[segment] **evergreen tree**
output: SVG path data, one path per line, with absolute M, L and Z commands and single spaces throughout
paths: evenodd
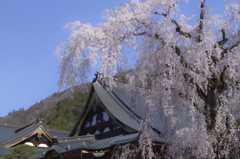
M 35 149 L 33 147 L 26 145 L 17 145 L 17 146 L 13 148 L 13 152 L 12 153 L 8 153 L 3 156 L 2 159 L 34 159 Z

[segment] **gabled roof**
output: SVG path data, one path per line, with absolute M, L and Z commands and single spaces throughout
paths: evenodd
M 137 101 L 136 103 L 137 107 L 136 111 L 133 111 L 132 100 L 128 95 L 124 87 L 115 87 L 110 90 L 106 89 L 97 79 L 92 82 L 92 88 L 89 96 L 85 106 L 74 127 L 69 136 L 71 137 L 63 138 L 58 138 L 58 143 L 54 145 L 43 154 L 41 158 L 47 157 L 52 151 L 56 151 L 58 153 L 66 153 L 72 151 L 80 150 L 84 153 L 93 152 L 102 152 L 107 151 L 113 146 L 119 144 L 123 144 L 136 141 L 138 140 L 141 133 L 140 131 L 141 125 L 140 127 L 141 120 L 145 120 L 147 112 L 147 106 L 144 101 L 141 97 L 137 97 Z M 87 135 L 72 137 L 76 133 L 77 129 L 82 125 L 84 116 L 88 113 L 90 107 L 90 103 L 91 99 L 95 93 L 101 102 L 109 116 L 114 116 L 117 120 L 126 125 L 136 132 L 124 135 L 120 135 L 103 139 L 96 139 L 94 135 Z M 153 126 L 152 124 L 153 132 L 151 137 L 154 142 L 165 143 L 166 141 L 160 136 L 161 132 L 160 131 L 160 127 L 157 126 L 158 124 L 157 120 L 153 120 Z
M 50 141 L 52 141 L 53 136 L 39 123 L 37 122 L 35 122 L 31 124 L 27 126 L 29 127 L 25 127 L 22 129 L 18 129 L 18 131 L 15 130 L 16 133 L 11 136 L 0 142 L 0 147 L 4 147 L 8 148 L 13 146 L 23 141 L 39 132 L 45 135 L 46 138 Z
M 95 91 L 100 100 L 106 108 L 108 113 L 109 113 L 121 122 L 123 123 L 132 129 L 136 131 L 140 131 L 140 124 L 141 120 L 145 120 L 146 118 L 147 113 L 148 109 L 147 105 L 143 97 L 137 96 L 135 99 L 135 103 L 136 107 L 134 106 L 133 105 L 133 101 L 131 97 L 128 93 L 126 88 L 128 84 L 122 84 L 124 83 L 117 82 L 117 86 L 112 88 L 111 90 L 105 89 L 103 85 L 98 80 L 94 80 L 92 84 L 92 88 L 88 100 L 71 133 L 70 132 L 70 136 L 73 136 L 77 130 L 81 125 L 84 114 L 86 114 L 87 109 L 89 105 L 90 98 L 94 91 Z M 158 111 L 154 111 L 152 115 L 152 125 L 153 131 L 155 131 L 159 134 L 161 134 L 162 126 L 160 121 L 157 115 Z
M 118 121 L 119 121 L 124 124 L 124 129 L 129 132 L 135 132 L 140 131 L 140 121 L 138 117 L 125 106 L 122 105 L 121 101 L 116 98 L 111 92 L 103 88 L 103 87 L 97 80 L 92 83 L 92 88 L 89 96 L 85 106 L 78 119 L 69 136 L 71 136 L 70 137 L 75 135 L 78 129 L 80 129 L 82 122 L 83 124 L 84 118 L 90 109 L 90 101 L 92 98 L 93 94 L 96 94 L 102 104 L 101 104 L 103 108 L 109 116 L 115 118 L 114 121 L 116 125 Z
M 37 121 L 35 122 L 34 122 L 26 126 L 22 125 L 18 125 L 9 123 L 0 123 L 0 142 L 16 134 L 24 129 L 25 129 L 31 126 L 32 125 L 36 124 L 39 122 Z M 66 130 L 54 129 L 52 128 L 48 129 L 44 128 L 50 135 L 54 137 L 54 136 L 61 137 L 67 137 L 70 133 L 71 132 Z
M 68 136 L 70 132 L 69 131 L 54 129 L 45 129 L 39 120 L 37 121 L 32 123 L 26 126 L 13 124 L 5 123 L 0 123 L 0 156 L 1 158 L 4 154 L 13 152 L 13 147 L 21 142 L 26 140 L 34 135 L 39 132 L 40 133 L 41 133 L 50 141 L 52 141 L 54 135 L 55 136 L 62 137 L 66 137 Z M 48 149 L 44 148 L 38 148 L 34 147 L 34 148 L 36 152 L 34 156 L 37 157 L 39 157 Z
M 140 120 L 130 111 L 124 106 L 121 103 L 111 92 L 103 88 L 101 84 L 97 81 L 93 83 L 93 85 L 97 94 L 101 101 L 111 114 L 115 116 L 118 120 L 135 130 L 138 131 L 140 131 Z

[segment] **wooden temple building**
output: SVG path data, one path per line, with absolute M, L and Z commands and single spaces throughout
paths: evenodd
M 26 144 L 34 147 L 36 152 L 34 157 L 39 157 L 52 146 L 55 141 L 55 137 L 63 138 L 68 136 L 70 132 L 69 131 L 54 129 L 47 129 L 42 125 L 42 121 L 43 120 L 39 119 L 37 121 L 26 126 L 13 124 L 4 123 L 0 123 L 0 159 L 4 154 L 13 152 L 13 147 L 14 147 L 20 144 Z
M 117 145 L 123 145 L 129 143 L 137 145 L 138 144 L 138 140 L 141 134 L 141 120 L 145 120 L 147 112 L 147 107 L 144 101 L 140 97 L 136 98 L 136 109 L 133 111 L 132 99 L 126 92 L 126 84 L 121 83 L 117 83 L 117 86 L 107 90 L 106 82 L 105 84 L 96 74 L 96 77 L 93 81 L 91 91 L 85 106 L 74 126 L 71 132 L 48 129 L 44 128 L 40 120 L 37 121 L 29 125 L 17 128 L 10 125 L 0 124 L 0 157 L 7 153 L 12 152 L 13 147 L 19 144 L 26 144 L 31 143 L 35 148 L 36 152 L 35 157 L 38 158 L 56 159 L 60 158 L 79 159 L 91 159 L 96 158 L 103 159 L 107 159 L 111 158 L 113 152 Z M 153 149 L 159 148 L 166 141 L 162 138 L 161 131 L 161 126 L 159 121 L 157 120 L 156 113 L 154 113 L 151 127 L 152 129 L 152 133 Z M 40 145 L 45 145 L 45 147 L 41 147 Z

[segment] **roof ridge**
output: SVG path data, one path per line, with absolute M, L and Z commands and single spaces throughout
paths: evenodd
M 36 121 L 32 123 L 22 127 L 16 130 L 15 129 L 15 133 L 17 133 L 32 125 L 37 123 L 36 122 Z
M 14 127 L 18 128 L 23 126 L 25 125 L 18 124 L 20 125 L 11 123 L 4 122 L 0 122 L 0 126 L 7 126 Z

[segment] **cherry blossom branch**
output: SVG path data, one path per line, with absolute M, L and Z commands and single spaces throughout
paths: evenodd
M 188 64 L 186 60 L 183 57 L 178 46 L 173 47 L 172 45 L 173 50 L 174 48 L 176 53 L 180 58 L 180 61 L 184 67 L 188 68 L 192 71 L 198 74 L 202 74 L 202 72 L 196 68 L 196 66 Z M 120 39 L 121 40 L 125 38 L 130 35 L 138 36 L 145 35 L 152 37 L 153 37 L 159 40 L 165 45 L 167 43 L 161 38 L 159 38 L 159 35 L 155 34 L 153 35 L 149 33 L 145 32 L 141 32 L 137 33 L 136 32 L 132 32 L 130 33 L 126 33 L 123 35 L 122 36 Z
M 153 34 L 143 31 L 145 32 L 139 32 L 137 33 L 135 32 L 136 30 L 133 32 L 131 32 L 123 34 L 120 38 L 116 39 L 113 40 L 122 40 L 126 38 L 128 36 L 132 35 L 136 36 L 140 36 L 144 35 L 155 38 L 159 40 L 163 43 L 163 45 L 167 44 L 168 43 L 164 42 L 163 38 L 159 38 L 159 35 L 157 34 Z
M 186 61 L 182 55 L 179 47 L 177 46 L 173 47 L 173 45 L 171 48 L 175 49 L 176 54 L 180 57 L 180 61 L 183 67 L 189 68 L 192 71 L 198 74 L 203 74 L 203 72 L 202 72 L 195 67 L 197 66 L 191 65 Z M 144 32 L 135 33 L 137 32 L 131 32 L 129 33 L 124 33 L 126 34 L 122 35 L 121 40 L 125 38 L 130 35 L 139 36 L 145 35 L 148 36 L 153 37 L 157 39 L 161 40 L 164 45 L 167 43 L 161 38 L 159 38 L 159 35 L 155 34 L 154 35 L 150 33 Z M 190 80 L 189 82 L 192 84 L 195 84 L 197 88 L 197 93 L 200 98 L 205 101 L 207 100 L 206 97 L 206 95 L 201 88 L 197 84 Z M 198 111 L 203 113 L 203 110 L 195 103 L 194 105 L 195 107 Z M 157 73 L 150 81 L 150 82 L 159 75 Z M 152 89 L 142 86 L 138 86 L 138 87 L 148 89 Z M 189 74 L 188 75 L 188 79 L 193 79 Z
M 174 23 L 176 26 L 176 32 L 177 32 L 182 35 L 188 38 L 192 37 L 191 36 L 191 34 L 183 31 L 181 30 L 182 26 L 180 26 L 180 25 L 176 20 L 172 19 L 170 19 L 172 23 Z M 167 18 L 170 18 L 168 16 L 168 12 L 167 14 L 155 12 L 152 13 L 154 14 L 161 15 Z

